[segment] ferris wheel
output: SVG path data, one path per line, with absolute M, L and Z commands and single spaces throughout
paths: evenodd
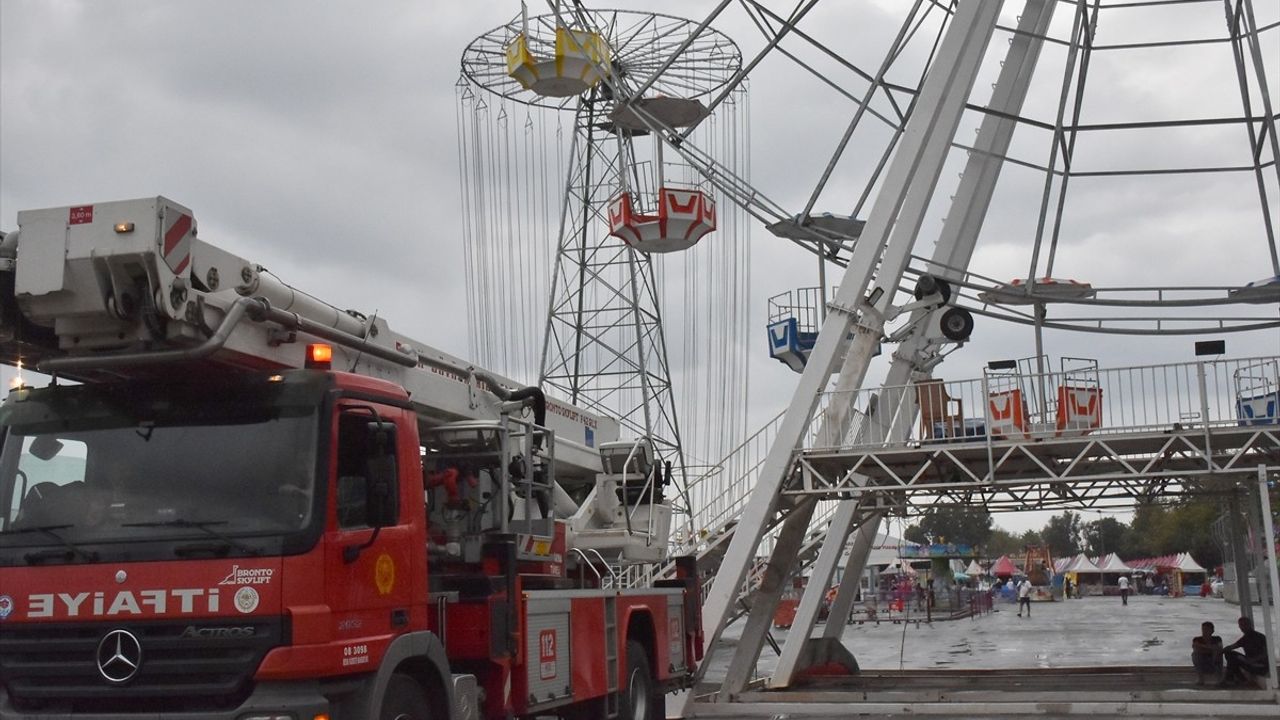
M 957 140 L 930 152 L 945 156 L 957 175 L 940 187 L 962 190 L 965 157 L 989 157 L 986 183 L 997 191 L 976 207 L 971 196 L 939 194 L 930 204 L 942 218 L 954 209 L 972 218 L 966 232 L 1018 250 L 1022 266 L 948 261 L 916 251 L 897 290 L 908 303 L 919 282 L 945 278 L 947 297 L 969 314 L 1034 328 L 1038 357 L 1044 330 L 1116 336 L 1180 336 L 1253 332 L 1280 327 L 1272 308 L 1280 301 L 1280 255 L 1277 251 L 1277 221 L 1280 216 L 1280 143 L 1276 136 L 1276 74 L 1265 61 L 1280 34 L 1276 7 L 1243 0 L 1229 3 L 1225 22 L 1220 8 L 1177 0 L 1067 10 L 1056 3 L 1030 2 L 1015 18 L 1001 18 L 999 32 L 1010 45 L 1029 38 L 1034 48 L 1021 52 L 1022 72 L 1036 75 L 1026 89 L 968 105 Z M 811 144 L 813 185 L 802 195 L 759 186 L 728 171 L 688 142 L 672 147 L 774 234 L 818 256 L 819 286 L 771 298 L 770 318 L 797 321 L 802 335 L 776 356 L 800 371 L 827 305 L 825 270 L 847 266 L 912 112 L 930 62 L 954 16 L 954 9 L 937 2 L 905 3 L 897 18 L 883 25 L 889 46 L 860 60 L 820 31 L 822 2 L 804 2 L 785 18 L 758 1 L 740 3 L 764 37 L 763 47 L 736 82 L 764 69 L 769 56 L 785 55 L 793 77 L 807 77 L 817 91 L 847 105 L 847 123 L 828 145 Z M 1111 239 L 1104 252 L 1148 242 L 1153 266 L 1179 252 L 1202 258 L 1197 276 L 1162 277 L 1141 265 L 1121 275 L 1080 248 L 1104 236 Z M 969 336 L 973 319 L 957 313 L 939 329 L 953 340 Z M 1213 247 L 1229 242 L 1242 263 L 1226 271 Z M 1172 76 L 1154 90 L 1145 90 L 1135 68 Z M 1244 234 L 1189 215 L 1218 219 L 1229 208 Z M 1106 205 L 1124 226 L 1097 227 L 1098 209 Z M 837 188 L 855 191 L 830 210 L 819 205 Z M 1168 217 L 1180 218 L 1161 240 L 1147 236 Z M 999 120 L 999 143 L 981 127 L 983 119 Z M 1015 212 L 1023 215 L 1013 237 L 1005 224 Z M 997 66 L 984 76 L 996 85 Z M 1256 276 L 1239 275 L 1248 266 Z
M 807 144 L 815 183 L 806 198 L 789 187 L 763 189 L 717 165 L 688 142 L 670 146 L 776 235 L 819 256 L 819 284 L 804 302 L 779 302 L 780 321 L 793 324 L 776 356 L 801 373 L 798 389 L 756 474 L 703 609 L 710 653 L 738 607 L 762 553 L 769 568 L 802 566 L 801 537 L 813 523 L 826 535 L 809 586 L 824 591 L 847 539 L 859 568 L 886 514 L 953 500 L 1019 510 L 1096 501 L 1074 494 L 1081 486 L 1046 489 L 1052 502 L 999 487 L 989 456 L 966 461 L 976 468 L 914 493 L 911 486 L 947 462 L 948 449 L 928 442 L 966 442 L 965 412 L 934 375 L 943 359 L 969 341 L 974 315 L 1033 329 L 1037 367 L 1022 375 L 1042 380 L 1045 331 L 1075 334 L 1070 346 L 1098 352 L 1106 344 L 1090 337 L 1261 334 L 1274 354 L 1280 289 L 1275 222 L 1280 185 L 1274 70 L 1265 59 L 1280 33 L 1273 3 L 1262 18 L 1250 0 L 1216 6 L 1187 2 L 1068 3 L 1028 0 L 1001 16 L 1001 3 L 902 2 L 899 14 L 881 29 L 876 57 L 855 59 L 846 38 L 824 33 L 817 2 L 801 2 L 789 17 L 778 16 L 761 2 L 740 2 L 764 37 L 763 49 L 744 66 L 757 69 L 770 53 L 791 60 L 788 83 L 805 76 L 842 106 L 835 133 Z M 1061 438 L 1090 430 L 1102 401 L 1101 384 L 1060 395 Z M 788 687 L 807 648 L 818 605 L 801 601 L 807 615 L 781 653 L 771 686 Z M 983 432 L 995 435 L 993 422 L 1026 412 L 985 373 L 975 397 L 992 409 Z M 759 581 L 747 627 L 759 626 L 777 604 L 785 572 Z M 763 630 L 743 633 L 729 667 L 753 668 L 765 640 Z M 880 342 L 894 346 L 883 385 L 858 392 Z M 1236 393 L 1239 403 L 1273 395 L 1277 378 L 1271 358 L 1264 378 Z M 912 442 L 910 428 L 931 396 L 941 407 L 941 436 L 930 421 Z M 877 471 L 916 449 L 926 460 L 897 475 Z M 1104 479 L 1095 485 L 1134 501 L 1139 496 L 1120 481 Z M 745 681 L 731 673 L 719 695 L 724 701 L 743 691 Z M 839 267 L 844 279 L 831 299 L 823 273 Z M 1193 55 L 1182 67 L 1142 54 Z M 854 595 L 843 585 L 834 605 L 847 612 Z M 834 513 L 815 514 L 815 497 L 834 502 Z M 987 368 L 1019 372 L 1017 360 L 987 363 Z M 1009 358 L 1008 334 L 995 352 Z

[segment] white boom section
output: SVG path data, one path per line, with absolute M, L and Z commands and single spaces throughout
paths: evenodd
M 0 275 L 12 273 L 14 306 L 5 307 L 0 361 L 78 379 L 158 376 L 157 365 L 168 361 L 197 361 L 242 368 L 279 369 L 304 367 L 307 343 L 324 341 L 334 346 L 332 368 L 391 381 L 408 390 L 416 410 L 430 424 L 465 420 L 496 419 L 504 402 L 489 390 L 490 379 L 512 391 L 522 384 L 473 367 L 466 361 L 390 330 L 385 320 L 342 310 L 288 286 L 257 265 L 197 238 L 197 225 L 190 210 L 164 197 L 19 212 L 19 228 L 0 243 Z M 555 434 L 555 459 L 558 478 L 592 481 L 601 468 L 598 445 L 618 439 L 618 422 L 548 398 L 546 424 Z

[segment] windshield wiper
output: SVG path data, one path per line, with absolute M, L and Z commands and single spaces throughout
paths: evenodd
M 164 527 L 197 529 L 221 541 L 230 547 L 250 555 L 260 555 L 262 551 L 243 543 L 229 536 L 212 529 L 210 526 L 228 524 L 228 521 L 193 521 L 180 518 L 172 520 L 145 522 L 122 523 L 122 527 Z
M 0 531 L 0 535 L 13 535 L 40 532 L 56 540 L 64 546 L 65 550 L 55 551 L 51 554 L 48 550 L 24 554 L 24 559 L 30 564 L 34 564 L 43 560 L 58 557 L 64 557 L 69 560 L 77 556 L 81 557 L 90 562 L 96 561 L 99 556 L 97 552 L 85 550 L 69 541 L 55 531 L 71 528 L 73 524 L 64 524 L 60 525 L 48 525 L 9 529 Z

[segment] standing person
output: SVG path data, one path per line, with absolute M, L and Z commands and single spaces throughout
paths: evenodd
M 1129 594 L 1129 580 L 1127 576 L 1120 575 L 1118 582 L 1120 593 L 1122 600 L 1122 605 L 1127 605 L 1127 602 Z
M 1064 581 L 1064 600 L 1072 598 L 1072 584 L 1069 578 L 1065 578 Z
M 1240 617 L 1237 623 L 1243 635 L 1239 640 L 1223 648 L 1223 656 L 1226 662 L 1226 673 L 1219 685 L 1247 681 L 1246 672 L 1254 676 L 1266 676 L 1269 672 L 1267 654 L 1267 641 L 1265 635 L 1255 630 L 1252 619 L 1248 617 Z M 1238 648 L 1241 652 L 1233 652 Z
M 1018 617 L 1022 617 L 1022 611 L 1025 606 L 1028 619 L 1031 614 L 1031 598 L 1032 586 L 1028 578 L 1024 578 L 1018 586 L 1019 608 Z
M 1217 678 L 1222 669 L 1222 638 L 1214 634 L 1214 626 L 1212 622 L 1203 622 L 1201 635 L 1192 638 L 1192 661 L 1198 676 L 1197 685 L 1204 685 L 1205 675 L 1212 675 Z

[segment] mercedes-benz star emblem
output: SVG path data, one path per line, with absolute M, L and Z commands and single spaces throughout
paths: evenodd
M 136 636 L 126 630 L 117 629 L 108 633 L 99 643 L 96 656 L 97 666 L 102 677 L 112 683 L 121 684 L 129 681 L 138 673 L 142 659 L 142 651 L 140 643 Z

